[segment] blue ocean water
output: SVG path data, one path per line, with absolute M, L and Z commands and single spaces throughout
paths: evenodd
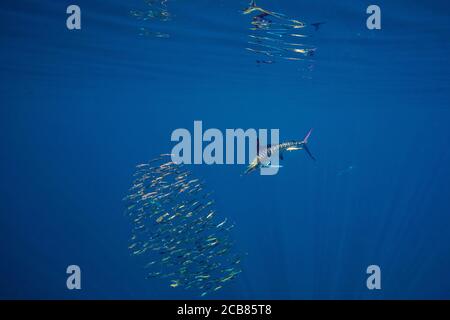
M 172 149 L 171 134 L 176 127 L 192 130 L 194 120 L 202 120 L 205 128 L 279 128 L 281 140 L 302 139 L 310 128 L 314 128 L 309 147 L 318 160 L 314 163 L 302 152 L 288 154 L 276 176 L 242 175 L 244 165 L 194 165 L 191 170 L 213 189 L 219 213 L 237 223 L 232 233 L 239 251 L 245 252 L 242 275 L 209 298 L 264 299 L 375 299 L 450 298 L 450 153 L 450 108 L 450 5 L 445 1 L 376 1 L 382 12 L 382 30 L 368 30 L 366 25 L 368 1 L 305 1 L 259 0 L 260 6 L 309 23 L 327 22 L 305 40 L 317 50 L 308 61 L 277 61 L 273 64 L 256 64 L 257 55 L 247 50 L 251 17 L 240 13 L 249 3 L 239 0 L 168 0 L 171 21 L 138 20 L 129 13 L 146 7 L 144 0 L 122 1 L 76 0 L 82 11 L 82 30 L 69 31 L 66 27 L 68 1 L 4 1 L 0 4 L 1 43 L 0 58 L 0 244 L 0 298 L 75 299 L 152 299 L 199 298 L 198 292 L 169 287 L 164 279 L 145 280 L 145 273 L 128 251 L 130 228 L 122 199 L 131 184 L 135 165 Z M 82 290 L 66 289 L 66 268 L 73 263 L 82 269 Z M 382 290 L 366 289 L 366 267 L 373 264 L 381 266 Z M 142 34 L 142 26 L 169 35 Z

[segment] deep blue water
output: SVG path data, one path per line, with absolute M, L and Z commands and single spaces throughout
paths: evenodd
M 313 127 L 310 147 L 318 160 L 313 163 L 303 152 L 287 155 L 278 176 L 240 175 L 245 168 L 237 165 L 191 166 L 215 193 L 218 212 L 236 222 L 233 233 L 238 249 L 247 254 L 243 262 L 243 273 L 231 284 L 209 297 L 213 298 L 358 299 L 450 298 L 450 127 L 450 5 L 445 1 L 376 0 L 382 11 L 382 30 L 368 30 L 365 23 L 369 1 L 302 1 L 260 0 L 257 4 L 308 22 L 327 22 L 307 40 L 317 48 L 310 70 L 307 63 L 286 61 L 257 66 L 255 54 L 246 50 L 251 18 L 240 13 L 248 1 L 234 0 L 168 1 L 173 20 L 168 22 L 142 22 L 129 15 L 131 10 L 146 7 L 142 0 L 126 1 L 76 0 L 82 11 L 82 30 L 70 32 L 65 26 L 68 1 L 7 1 L 0 3 L 0 151 L 0 298 L 84 298 L 145 299 L 198 298 L 198 293 L 169 287 L 164 279 L 144 280 L 144 272 L 128 251 L 130 228 L 122 199 L 130 185 L 135 165 L 171 150 L 170 135 L 175 128 L 193 128 L 193 120 L 202 120 L 205 128 L 280 128 L 281 140 L 300 139 Z M 82 291 L 66 290 L 66 266 L 77 263 L 82 269 Z M 366 267 L 374 263 L 382 267 L 382 290 L 369 291 L 366 287 Z M 170 35 L 167 39 L 139 35 L 139 28 L 146 23 Z

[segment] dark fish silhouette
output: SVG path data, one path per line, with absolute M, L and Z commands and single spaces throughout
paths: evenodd
M 325 24 L 325 22 L 318 22 L 314 23 L 311 23 L 311 27 L 312 25 L 315 29 L 315 31 L 318 31 L 321 25 Z

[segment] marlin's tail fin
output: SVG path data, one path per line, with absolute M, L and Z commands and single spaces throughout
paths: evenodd
M 307 153 L 310 157 L 312 159 L 315 161 L 316 161 L 316 159 L 312 154 L 309 149 L 307 145 L 308 144 L 308 140 L 311 135 L 312 131 L 312 129 L 311 128 L 305 137 L 302 142 L 303 142 L 303 148 Z
M 305 137 L 302 142 L 305 144 L 309 143 L 308 142 L 308 140 L 311 135 L 313 128 L 312 130 L 311 128 Z

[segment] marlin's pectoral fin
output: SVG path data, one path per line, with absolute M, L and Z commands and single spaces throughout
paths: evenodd
M 285 150 L 290 151 L 302 150 L 302 148 L 300 147 L 290 147 Z

